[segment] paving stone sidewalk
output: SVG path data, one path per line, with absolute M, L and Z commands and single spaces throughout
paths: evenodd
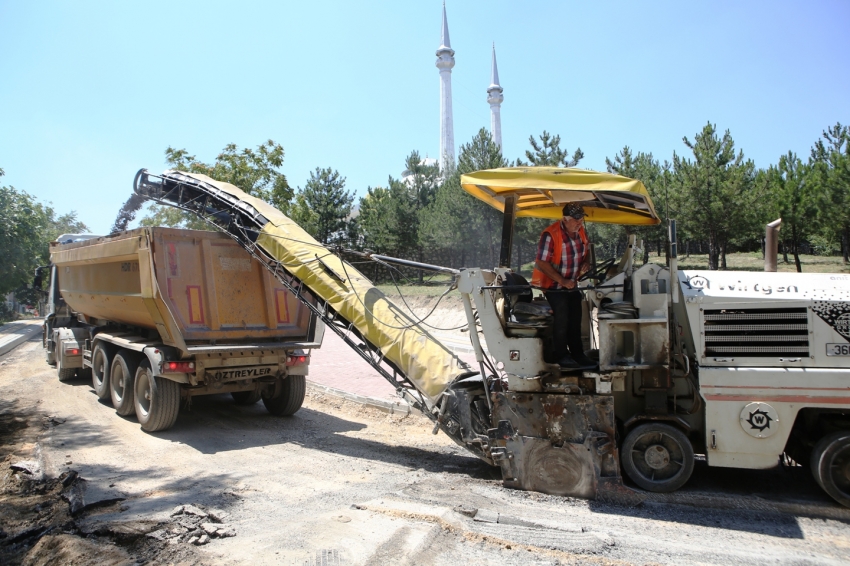
M 374 369 L 335 334 L 329 330 L 325 332 L 322 348 L 312 351 L 308 381 L 321 386 L 365 398 L 370 398 L 386 402 L 406 404 L 397 396 L 394 387 L 377 373 Z M 475 367 L 474 355 L 461 349 L 462 345 L 458 344 L 457 352 L 460 357 Z M 446 343 L 450 347 L 454 347 L 454 343 Z
M 0 326 L 0 355 L 5 354 L 12 350 L 19 345 L 36 335 L 40 334 L 43 320 L 39 319 L 27 319 L 16 321 Z

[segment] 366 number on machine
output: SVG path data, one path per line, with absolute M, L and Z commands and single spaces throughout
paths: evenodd
M 850 357 L 850 343 L 826 343 L 826 356 L 845 356 Z

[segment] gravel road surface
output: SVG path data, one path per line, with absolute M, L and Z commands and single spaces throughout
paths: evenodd
M 133 418 L 118 417 L 112 408 L 99 402 L 87 381 L 58 382 L 55 370 L 46 365 L 37 337 L 0 359 L 0 563 L 153 564 L 323 564 L 845 564 L 850 562 L 850 512 L 822 495 L 805 469 L 787 468 L 761 472 L 711 469 L 699 464 L 690 485 L 674 495 L 650 497 L 631 507 L 503 489 L 498 473 L 440 435 L 434 437 L 425 418 L 392 416 L 313 391 L 294 418 L 273 418 L 261 406 L 238 407 L 225 395 L 196 398 L 170 431 L 146 435 Z

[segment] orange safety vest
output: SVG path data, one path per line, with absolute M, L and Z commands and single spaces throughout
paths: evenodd
M 557 262 L 553 262 L 553 267 L 560 272 L 560 260 L 562 256 L 563 238 L 563 231 L 560 226 L 560 220 L 547 227 L 544 231 L 549 233 L 553 240 L 553 259 L 557 258 Z M 535 266 L 532 276 L 531 285 L 538 288 L 547 289 L 555 287 L 556 283 L 544 273 Z M 578 235 L 586 247 L 588 243 L 588 238 L 583 224 L 579 229 Z

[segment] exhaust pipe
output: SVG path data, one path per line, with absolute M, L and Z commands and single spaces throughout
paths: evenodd
M 781 227 L 782 220 L 780 218 L 766 225 L 765 246 L 764 272 L 777 272 L 778 242 L 778 234 Z

